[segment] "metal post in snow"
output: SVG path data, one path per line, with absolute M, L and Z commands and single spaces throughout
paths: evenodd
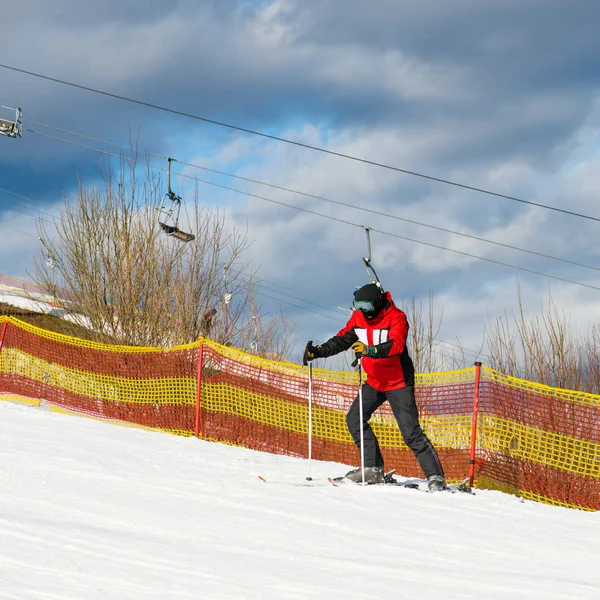
M 312 362 L 309 362 L 309 377 L 308 400 L 308 468 L 308 472 L 306 480 L 310 481 L 312 480 L 311 473 L 312 445 L 312 436 L 313 432 L 312 427 L 312 382 L 313 378 L 312 367 Z
M 229 266 L 225 266 L 223 269 L 224 277 L 224 283 L 225 291 L 223 299 L 225 306 L 225 325 L 224 344 L 228 346 L 229 330 L 229 305 L 232 299 L 232 293 L 229 292 L 228 276 L 228 272 Z
M 228 292 L 224 294 L 225 314 L 225 338 L 224 342 L 226 346 L 228 344 L 229 330 L 229 305 L 232 299 L 232 294 Z
M 196 404 L 195 438 L 199 438 L 200 427 L 201 407 L 201 396 L 203 364 L 203 346 L 204 344 L 200 341 L 198 349 L 197 383 Z
M 477 431 L 478 411 L 481 370 L 482 362 L 475 362 L 475 385 L 473 402 L 472 419 L 471 444 L 469 466 L 469 486 L 472 487 L 474 482 L 475 470 L 475 462 Z
M 362 358 L 358 358 L 358 363 L 359 389 L 359 412 L 360 428 L 360 456 L 361 466 L 362 484 L 365 485 L 365 477 L 364 454 L 364 424 L 363 420 L 364 416 L 363 408 L 362 385 Z

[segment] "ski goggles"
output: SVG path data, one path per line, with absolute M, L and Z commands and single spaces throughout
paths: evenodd
M 359 310 L 362 312 L 371 312 L 375 311 L 375 306 L 374 302 L 367 300 L 353 300 L 353 306 L 355 310 Z

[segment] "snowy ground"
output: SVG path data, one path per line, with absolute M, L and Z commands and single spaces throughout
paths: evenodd
M 184 599 L 430 599 L 456 600 L 600 599 L 600 514 L 534 504 L 495 492 L 480 491 L 476 496 L 443 493 L 431 495 L 412 490 L 388 487 L 332 487 L 324 478 L 346 472 L 343 465 L 313 462 L 314 487 L 293 485 L 305 482 L 308 462 L 49 412 L 41 408 L 0 401 L 0 596 L 1 600 Z M 271 481 L 265 484 L 258 479 L 259 474 Z

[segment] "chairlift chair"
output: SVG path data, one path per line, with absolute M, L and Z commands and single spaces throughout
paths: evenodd
M 190 242 L 196 238 L 193 234 L 184 232 L 179 229 L 178 224 L 182 198 L 174 193 L 171 189 L 170 182 L 170 167 L 172 159 L 168 157 L 168 190 L 164 197 L 161 205 L 159 209 L 159 219 L 158 224 L 164 233 L 183 242 Z
M 8 137 L 15 138 L 22 136 L 22 112 L 20 108 L 13 108 L 2 105 L 0 105 L 0 134 Z

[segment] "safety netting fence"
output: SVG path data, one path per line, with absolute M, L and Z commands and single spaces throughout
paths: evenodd
M 357 372 L 336 372 L 313 367 L 310 387 L 307 367 L 265 359 L 204 339 L 192 344 L 167 349 L 108 345 L 82 340 L 36 328 L 9 316 L 0 318 L 0 397 L 47 403 L 53 410 L 66 411 L 279 454 L 311 458 L 357 465 L 359 454 L 347 431 L 345 416 L 359 389 Z M 455 481 L 470 477 L 477 488 L 497 489 L 541 502 L 591 510 L 600 510 L 600 396 L 558 389 L 516 379 L 478 364 L 470 369 L 417 375 L 415 390 L 421 424 L 440 455 L 448 480 Z M 371 423 L 379 439 L 387 469 L 395 468 L 400 475 L 422 477 L 417 461 L 403 442 L 387 402 L 372 416 Z

